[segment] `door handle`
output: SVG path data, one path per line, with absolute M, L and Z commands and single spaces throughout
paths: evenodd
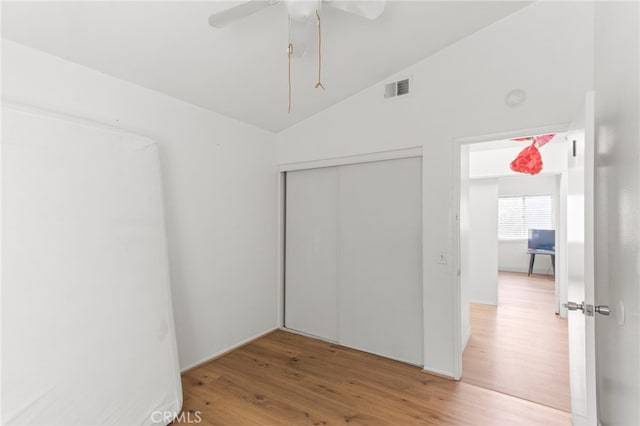
M 587 304 L 583 302 L 579 303 L 573 302 L 568 302 L 562 305 L 568 310 L 571 311 L 575 311 L 579 310 L 583 312 L 586 316 L 593 316 L 594 311 L 602 315 L 609 316 L 611 312 L 609 306 L 605 305 L 598 305 L 594 307 L 593 305 Z
M 567 309 L 571 311 L 575 311 L 579 310 L 583 312 L 584 314 L 584 302 L 577 304 L 579 303 L 573 302 L 568 302 L 562 305 Z

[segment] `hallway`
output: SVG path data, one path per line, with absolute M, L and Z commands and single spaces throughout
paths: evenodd
M 569 374 L 567 321 L 554 314 L 554 277 L 536 275 L 529 277 L 521 273 L 499 272 L 499 307 L 470 303 L 470 319 L 472 334 L 463 356 L 463 373 L 461 381 L 569 412 L 571 408 Z

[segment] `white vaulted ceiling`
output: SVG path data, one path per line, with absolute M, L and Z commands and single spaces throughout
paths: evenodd
M 313 89 L 317 78 L 315 39 L 307 55 L 293 61 L 293 112 L 287 114 L 287 12 L 284 4 L 275 5 L 222 29 L 213 29 L 207 22 L 209 15 L 233 6 L 239 2 L 14 2 L 2 1 L 2 36 L 6 38 L 260 127 L 276 132 L 288 127 L 403 69 L 525 6 L 531 2 L 488 1 L 388 1 L 383 16 L 371 21 L 327 7 L 323 7 L 323 81 L 326 91 Z

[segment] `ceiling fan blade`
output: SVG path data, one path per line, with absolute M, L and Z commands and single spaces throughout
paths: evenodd
M 236 21 L 249 16 L 279 2 L 279 0 L 250 0 L 232 8 L 213 14 L 209 17 L 209 25 L 215 28 L 222 28 Z
M 327 5 L 349 13 L 355 14 L 371 20 L 378 18 L 383 13 L 385 6 L 385 0 L 325 0 Z

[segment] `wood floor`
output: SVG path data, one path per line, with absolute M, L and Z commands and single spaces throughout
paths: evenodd
M 463 382 L 487 388 L 569 412 L 571 408 L 570 397 L 567 321 L 555 315 L 554 281 L 552 277 L 501 272 L 499 278 L 499 307 L 471 303 L 470 318 L 472 335 L 463 356 Z
M 432 424 L 437 425 L 570 425 L 570 417 L 568 413 L 465 383 L 450 380 L 423 373 L 419 368 L 366 353 L 283 331 L 277 331 L 183 375 L 184 418 L 200 418 L 206 425 L 329 425 L 333 424 L 392 425 Z

